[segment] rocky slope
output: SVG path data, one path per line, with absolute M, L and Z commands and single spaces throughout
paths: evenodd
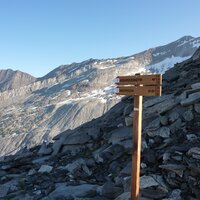
M 36 80 L 36 78 L 26 73 L 19 71 L 14 71 L 10 69 L 6 70 L 0 70 L 0 92 L 7 91 L 5 90 L 19 89 L 21 87 L 28 85 Z
M 68 130 L 56 136 L 53 143 L 44 143 L 31 149 L 24 149 L 20 151 L 15 155 L 4 158 L 0 164 L 0 197 L 4 199 L 25 200 L 29 199 L 56 200 L 60 199 L 73 200 L 107 200 L 111 199 L 120 200 L 126 200 L 130 199 L 131 156 L 132 149 L 132 145 L 133 99 L 132 97 L 125 97 L 117 104 L 101 117 L 84 124 L 73 130 Z M 178 64 L 172 69 L 165 73 L 163 83 L 163 95 L 159 97 L 144 98 L 142 149 L 140 199 L 145 200 L 163 199 L 168 200 L 196 200 L 200 199 L 200 146 L 199 148 L 200 139 L 200 48 L 192 58 L 182 63 Z
M 164 72 L 168 67 L 172 67 L 174 63 L 184 60 L 191 56 L 200 44 L 200 38 L 194 38 L 190 36 L 186 36 L 178 40 L 167 45 L 150 49 L 148 50 L 131 56 L 100 60 L 92 59 L 79 63 L 73 63 L 69 65 L 63 65 L 57 68 L 45 76 L 37 79 L 28 85 L 25 81 L 23 86 L 20 87 L 20 82 L 12 86 L 10 85 L 8 89 L 0 93 L 0 138 L 1 142 L 0 151 L 0 155 L 15 153 L 19 148 L 26 147 L 30 148 L 45 141 L 51 141 L 53 137 L 59 133 L 68 129 L 73 129 L 84 123 L 100 116 L 110 109 L 114 105 L 121 100 L 112 94 L 113 88 L 113 80 L 116 76 L 121 75 L 134 74 L 138 72 L 146 71 L 146 68 L 152 71 L 157 71 Z M 15 85 L 16 89 L 12 89 Z

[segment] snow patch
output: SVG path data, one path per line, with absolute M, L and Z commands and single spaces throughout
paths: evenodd
M 189 44 L 192 44 L 193 47 L 197 47 L 197 49 L 200 45 L 200 40 L 196 40 L 191 43 Z
M 109 66 L 103 66 L 97 68 L 99 69 L 107 69 L 115 67 L 115 65 L 111 65 Z
M 107 99 L 106 99 L 102 97 L 100 99 L 101 103 L 106 104 L 107 103 Z
M 130 56 L 129 59 L 130 60 L 134 60 L 136 58 L 134 56 Z
M 164 55 L 168 52 L 165 51 L 165 52 L 154 53 L 153 56 L 155 57 L 160 55 Z
M 66 90 L 66 92 L 68 96 L 71 95 L 71 91 L 70 90 Z
M 56 103 L 56 105 L 63 105 L 66 104 L 64 105 L 69 104 L 73 104 L 72 99 L 70 99 L 60 102 Z
M 173 64 L 179 63 L 190 58 L 190 56 L 184 57 L 176 57 L 172 56 L 171 58 L 167 58 L 160 62 L 152 65 L 149 65 L 145 67 L 146 69 L 147 70 L 151 70 L 149 71 L 154 72 L 162 74 L 169 69 L 175 65 Z
M 177 47 L 181 46 L 191 41 L 192 40 L 194 39 L 189 39 L 191 40 L 186 40 L 182 41 L 178 46 L 177 44 Z
M 37 107 L 31 107 L 30 109 L 34 110 L 39 108 Z

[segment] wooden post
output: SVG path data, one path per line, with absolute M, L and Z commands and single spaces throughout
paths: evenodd
M 135 96 L 134 97 L 134 101 L 133 134 L 133 143 L 132 162 L 132 166 L 131 189 L 131 200 L 139 200 L 140 180 L 140 173 L 141 153 L 141 149 L 142 127 L 142 102 L 143 96 L 161 96 L 162 88 L 162 75 L 159 74 L 155 75 L 144 75 L 136 74 L 133 76 L 118 76 L 116 80 L 117 90 L 116 94 L 121 95 Z
M 140 172 L 141 154 L 141 146 L 142 128 L 142 104 L 143 96 L 134 96 L 134 105 L 133 130 L 133 144 L 132 163 L 132 168 L 131 187 L 131 200 L 138 200 L 139 198 L 140 180 Z

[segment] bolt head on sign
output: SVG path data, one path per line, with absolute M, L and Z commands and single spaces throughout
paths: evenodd
M 116 94 L 121 95 L 136 96 L 134 95 L 143 96 L 161 96 L 162 90 L 162 75 L 158 74 L 154 74 L 156 75 L 143 75 L 125 76 L 118 76 L 115 80 L 115 82 L 117 86 L 118 92 L 117 90 Z

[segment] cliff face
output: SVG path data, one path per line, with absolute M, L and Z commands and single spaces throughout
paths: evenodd
M 120 200 L 130 200 L 131 165 L 132 143 L 133 104 L 134 98 L 125 96 L 122 100 L 102 116 L 96 119 L 82 125 L 73 130 L 69 130 L 65 131 L 53 138 L 53 142 L 49 144 L 47 140 L 43 144 L 30 149 L 25 148 L 20 150 L 16 155 L 5 157 L 0 164 L 0 188 L 5 188 L 0 191 L 0 196 L 4 198 L 23 199 L 33 199 L 52 200 L 56 199 L 93 200 L 107 200 L 111 199 Z M 160 97 L 152 97 L 144 98 L 143 107 L 143 131 L 142 138 L 140 199 L 146 200 L 155 199 L 161 200 L 165 199 L 172 200 L 192 199 L 196 200 L 200 199 L 200 172 L 199 168 L 200 164 L 200 150 L 199 146 L 200 138 L 200 81 L 199 70 L 200 62 L 199 49 L 192 58 L 182 63 L 178 64 L 172 69 L 166 72 L 163 77 L 163 95 Z M 5 145 L 1 142 L 1 148 Z

